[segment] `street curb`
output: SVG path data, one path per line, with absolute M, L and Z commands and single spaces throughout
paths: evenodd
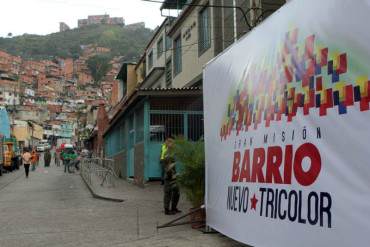
M 102 196 L 94 192 L 94 191 L 91 185 L 89 185 L 80 172 L 80 175 L 85 184 L 91 193 L 93 197 L 93 198 L 103 200 L 117 202 L 124 202 L 124 200 L 122 199 L 115 198 Z

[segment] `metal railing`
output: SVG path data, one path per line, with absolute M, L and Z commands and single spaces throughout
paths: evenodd
M 116 173 L 115 167 L 114 160 L 110 159 L 92 158 L 86 158 L 81 160 L 81 174 L 85 180 L 85 181 L 91 185 L 92 185 L 92 176 L 96 177 L 101 181 L 100 184 L 102 187 L 105 184 L 109 186 L 115 186 L 114 180 L 118 178 L 117 171 Z

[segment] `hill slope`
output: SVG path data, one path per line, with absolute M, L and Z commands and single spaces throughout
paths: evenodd
M 134 30 L 120 26 L 102 25 L 93 25 L 82 28 L 76 29 L 63 32 L 55 33 L 44 36 L 24 34 L 24 35 L 11 38 L 0 38 L 0 49 L 8 52 L 14 55 L 18 55 L 24 58 L 43 59 L 57 56 L 65 58 L 70 57 L 77 58 L 81 53 L 81 45 L 94 44 L 112 49 L 112 55 L 119 55 L 123 56 L 128 60 L 138 58 L 152 35 L 152 30 L 145 28 L 141 28 Z

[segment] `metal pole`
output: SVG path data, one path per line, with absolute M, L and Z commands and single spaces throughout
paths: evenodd
M 234 26 L 234 42 L 238 41 L 237 40 L 237 18 L 236 9 L 233 10 Z M 233 6 L 236 6 L 236 0 L 233 0 Z
M 198 208 L 193 210 L 190 212 L 175 219 L 169 222 L 159 226 L 157 226 L 158 230 L 160 228 L 169 227 L 173 225 L 180 224 L 178 223 L 174 224 L 174 222 L 176 222 L 192 214 L 193 214 L 198 211 L 204 209 L 204 205 L 202 205 L 202 206 Z

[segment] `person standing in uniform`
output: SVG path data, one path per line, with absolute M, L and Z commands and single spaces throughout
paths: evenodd
M 24 153 L 22 155 L 22 159 L 25 170 L 26 179 L 29 175 L 29 171 L 31 160 L 32 155 L 31 154 L 28 149 L 29 148 L 25 148 L 24 151 Z
M 179 202 L 180 194 L 179 187 L 177 183 L 176 176 L 177 176 L 176 171 L 176 165 L 173 148 L 174 148 L 174 141 L 172 137 L 168 137 L 165 142 L 165 147 L 167 148 L 162 148 L 161 159 L 163 167 L 164 175 L 164 211 L 166 215 L 171 215 L 182 212 L 176 208 Z M 171 210 L 170 208 L 171 205 Z
M 166 156 L 168 152 L 168 146 L 171 139 L 172 138 L 167 138 L 163 144 L 162 143 L 161 150 L 160 160 L 161 168 L 161 185 L 164 185 L 164 170 L 166 163 L 165 165 L 166 160 Z

